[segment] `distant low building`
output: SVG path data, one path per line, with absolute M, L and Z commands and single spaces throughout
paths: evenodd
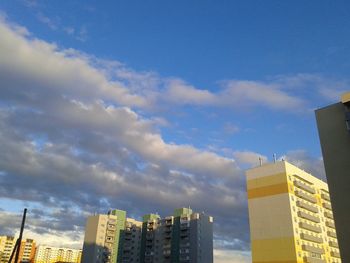
M 70 263 L 79 263 L 81 262 L 81 258 L 82 250 L 68 248 L 52 247 L 54 246 L 39 245 L 36 250 L 35 256 L 34 263 L 55 263 L 59 262 Z
M 0 263 L 8 263 L 14 248 L 17 240 L 15 237 L 11 236 L 0 236 Z M 22 262 L 30 262 L 30 263 L 34 262 L 35 251 L 36 249 L 36 244 L 34 240 L 32 239 L 23 239 L 19 248 L 19 261 Z M 14 262 L 14 258 L 13 256 L 12 262 Z
M 9 260 L 15 245 L 16 241 L 15 237 L 11 236 L 0 236 L 0 262 L 3 263 L 8 263 Z

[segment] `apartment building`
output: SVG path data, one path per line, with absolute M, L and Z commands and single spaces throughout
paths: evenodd
M 175 209 L 173 215 L 162 218 L 156 214 L 150 214 L 143 216 L 142 222 L 131 218 L 126 218 L 126 212 L 121 210 L 112 210 L 106 215 L 95 215 L 88 218 L 86 226 L 82 259 L 82 263 L 141 263 L 148 262 L 166 263 L 168 262 L 175 263 L 179 262 L 198 263 L 213 263 L 213 218 L 203 213 L 193 213 L 191 209 L 187 208 Z
M 24 239 L 26 240 L 22 240 L 19 250 L 19 256 L 20 262 L 34 262 L 34 259 L 36 251 L 36 244 L 34 240 L 32 239 Z
M 43 245 L 42 245 L 37 246 L 34 262 L 35 263 L 54 263 L 58 262 L 75 263 L 80 263 L 82 251 L 77 249 L 55 247 Z
M 182 262 L 201 263 L 213 263 L 213 218 L 203 213 L 193 213 L 191 209 L 187 208 L 180 208 L 175 210 L 173 215 L 162 218 L 158 215 L 154 214 L 148 214 L 143 217 L 143 221 L 141 251 L 141 262 L 152 263 Z
M 266 164 L 246 171 L 248 201 L 252 257 L 253 263 L 270 262 L 294 262 L 299 263 L 303 262 L 318 263 L 337 263 L 341 262 L 331 203 L 327 184 L 321 180 L 285 161 Z
M 122 242 L 124 239 L 124 232 L 126 217 L 126 212 L 121 210 L 112 210 L 106 215 L 101 214 L 88 217 L 86 225 L 82 257 L 82 263 L 110 263 L 121 262 L 122 250 Z
M 124 233 L 124 240 L 121 247 L 122 247 L 122 260 L 119 262 L 126 263 L 133 263 L 140 262 L 141 244 L 142 226 L 142 222 L 131 218 L 127 218 L 126 221 Z
M 12 252 L 15 246 L 16 241 L 15 237 L 11 236 L 0 236 L 0 263 L 8 263 L 9 260 Z
M 17 240 L 15 237 L 11 236 L 0 236 L 0 263 L 8 263 L 14 248 Z M 35 251 L 36 245 L 34 240 L 32 239 L 23 239 L 19 248 L 19 258 L 20 262 L 32 262 L 34 261 Z M 14 256 L 12 261 L 13 263 L 14 261 Z
M 340 251 L 343 262 L 350 262 L 350 250 L 348 249 L 350 245 L 350 226 L 349 222 L 350 216 L 349 202 L 350 198 L 350 92 L 346 92 L 341 98 L 340 102 L 330 105 L 320 109 L 316 110 L 316 116 L 319 135 L 328 183 L 330 192 L 330 197 L 332 202 L 336 228 L 337 228 Z

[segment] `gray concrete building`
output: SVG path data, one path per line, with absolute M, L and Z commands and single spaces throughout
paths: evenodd
M 191 209 L 187 208 L 180 208 L 175 210 L 173 215 L 162 218 L 156 214 L 149 214 L 144 216 L 142 221 L 138 221 L 134 219 L 126 217 L 126 212 L 121 210 L 112 210 L 106 215 L 98 215 L 90 216 L 87 220 L 82 257 L 82 263 L 178 263 L 182 262 L 187 263 L 213 263 L 213 218 L 203 213 L 193 213 Z
M 118 219 L 120 222 L 120 218 L 116 215 L 110 214 L 101 214 L 95 215 L 88 217 L 85 229 L 85 233 L 83 249 L 82 256 L 82 263 L 115 263 L 117 256 L 119 248 L 118 246 L 119 244 L 120 231 L 118 231 Z
M 349 203 L 350 197 L 350 91 L 341 97 L 341 101 L 323 108 L 316 110 L 316 116 L 319 135 L 322 151 L 326 173 L 333 210 L 339 245 L 342 262 L 350 262 L 350 207 Z
M 176 263 L 180 262 L 195 263 L 213 263 L 213 218 L 203 213 L 193 213 L 191 209 L 187 208 L 174 209 L 174 215 L 163 218 L 155 214 L 144 215 L 143 220 L 143 229 L 141 249 L 141 262 L 150 263 Z
M 135 220 L 131 218 L 127 218 L 126 221 L 125 225 L 124 236 L 122 244 L 122 263 L 140 263 L 141 243 L 142 226 L 142 222 L 140 221 Z

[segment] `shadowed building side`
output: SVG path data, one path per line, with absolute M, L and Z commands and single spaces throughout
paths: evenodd
M 343 262 L 350 262 L 350 212 L 349 206 L 350 194 L 350 91 L 342 96 L 341 102 L 316 110 L 316 116 L 319 135 L 325 167 L 330 193 L 338 236 L 340 251 Z

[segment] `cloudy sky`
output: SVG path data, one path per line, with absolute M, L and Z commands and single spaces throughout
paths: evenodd
M 321 178 L 325 178 L 313 109 L 336 102 L 342 92 L 349 90 L 350 48 L 350 5 L 348 1 L 195 1 L 182 0 L 176 1 L 153 0 L 147 1 L 58 1 L 6 0 L 0 3 L 0 234 L 15 234 L 20 225 L 20 215 L 24 207 L 29 207 L 25 236 L 35 238 L 41 243 L 81 248 L 86 217 L 93 212 L 104 213 L 110 208 L 126 209 L 130 217 L 140 218 L 144 213 L 157 212 L 163 216 L 170 215 L 175 207 L 191 206 L 195 211 L 205 211 L 214 217 L 215 263 L 250 262 L 250 245 L 244 170 L 258 164 L 258 158 L 269 161 L 274 153 Z

